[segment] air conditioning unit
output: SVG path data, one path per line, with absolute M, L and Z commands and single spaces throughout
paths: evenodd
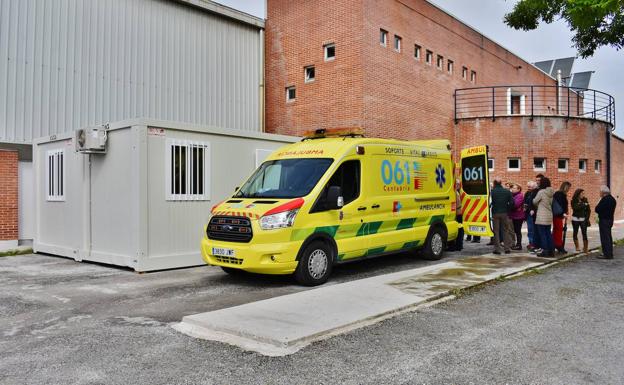
M 102 154 L 106 153 L 107 132 L 105 126 L 93 126 L 79 129 L 75 131 L 75 144 L 76 152 L 95 154 L 99 153 Z

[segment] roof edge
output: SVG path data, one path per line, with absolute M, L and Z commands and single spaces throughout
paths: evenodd
M 433 3 L 431 0 L 426 0 L 426 3 L 437 9 L 442 12 L 479 34 L 510 53 L 516 57 L 530 66 L 544 74 L 548 77 L 557 82 L 557 79 L 553 77 L 536 66 L 532 63 L 525 59 L 521 56 L 508 48 L 497 41 L 486 35 L 478 29 L 469 24 L 449 11 L 438 5 Z
M 173 0 L 173 1 L 195 7 L 211 13 L 223 16 L 261 29 L 265 29 L 265 20 L 235 9 L 215 2 L 210 0 Z

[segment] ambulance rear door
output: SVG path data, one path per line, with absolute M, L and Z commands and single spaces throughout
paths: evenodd
M 462 149 L 461 154 L 460 166 L 461 174 L 461 185 L 460 196 L 462 205 L 463 219 L 463 227 L 466 234 L 474 236 L 493 236 L 492 227 L 491 203 L 488 167 L 488 147 L 486 145 Z

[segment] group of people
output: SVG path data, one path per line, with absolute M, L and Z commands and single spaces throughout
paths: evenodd
M 568 220 L 572 223 L 574 244 L 577 252 L 588 251 L 587 228 L 591 226 L 591 207 L 584 190 L 580 188 L 575 190 L 570 202 L 568 198 L 572 186 L 570 182 L 564 181 L 556 192 L 552 187 L 550 179 L 539 173 L 534 180 L 528 182 L 526 194 L 522 190 L 522 186 L 512 183 L 503 184 L 500 178 L 494 178 L 491 193 L 491 210 L 494 236 L 488 245 L 494 245 L 494 254 L 509 253 L 513 250 L 522 250 L 522 223 L 527 222 L 528 238 L 527 250 L 541 257 L 552 258 L 556 252 L 566 254 L 565 243 Z M 594 211 L 597 215 L 603 254 L 598 258 L 613 259 L 613 243 L 611 231 L 613 225 L 616 202 L 607 186 L 600 186 L 601 198 Z M 478 244 L 481 238 L 468 236 L 467 240 Z M 458 208 L 458 220 L 461 220 L 461 208 Z M 582 240 L 582 249 L 578 236 L 580 231 Z M 462 249 L 463 239 L 456 248 Z

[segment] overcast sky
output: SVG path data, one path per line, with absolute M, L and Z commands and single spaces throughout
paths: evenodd
M 502 21 L 504 14 L 511 10 L 516 0 L 430 0 L 435 4 L 529 62 L 574 56 L 576 52 L 571 43 L 572 35 L 564 22 L 560 21 L 548 25 L 542 24 L 537 30 L 529 32 L 516 31 L 506 26 Z M 624 85 L 622 84 L 624 67 L 624 52 L 609 47 L 598 50 L 593 57 L 584 60 L 579 58 L 575 62 L 572 72 L 595 71 L 589 87 L 609 94 L 615 97 L 616 101 L 617 122 L 620 122 L 617 132 L 620 136 L 624 135 Z M 221 3 L 253 15 L 264 18 L 264 0 L 216 0 Z

